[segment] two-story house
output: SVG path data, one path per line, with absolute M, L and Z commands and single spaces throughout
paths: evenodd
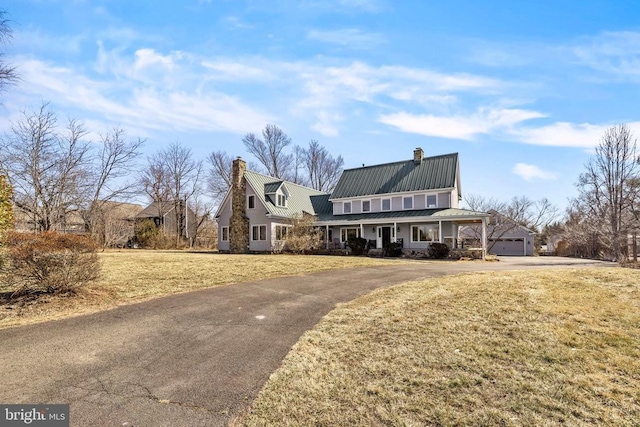
M 377 165 L 345 170 L 332 193 L 328 194 L 246 170 L 245 161 L 235 159 L 233 166 L 233 184 L 216 215 L 219 225 L 219 250 L 234 252 L 272 251 L 284 238 L 290 217 L 307 213 L 316 217 L 315 226 L 323 228 L 327 247 L 341 245 L 352 237 L 361 237 L 375 243 L 376 248 L 381 248 L 392 242 L 401 242 L 404 252 L 418 252 L 426 250 L 432 242 L 445 243 L 453 248 L 457 247 L 459 228 L 465 225 L 477 224 L 485 231 L 488 214 L 458 208 L 461 194 L 459 159 L 457 153 L 425 158 L 423 150 L 417 147 L 412 160 Z M 482 241 L 486 249 L 486 235 Z

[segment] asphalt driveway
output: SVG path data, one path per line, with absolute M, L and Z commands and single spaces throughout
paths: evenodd
M 536 268 L 557 268 L 612 265 L 607 263 L 547 257 L 503 258 L 501 262 L 416 262 L 409 264 L 342 270 L 252 282 L 171 296 L 95 314 L 0 331 L 0 403 L 71 403 L 71 426 L 222 426 L 249 404 L 301 334 L 312 327 L 338 303 L 348 301 L 372 290 L 412 280 L 470 271 Z

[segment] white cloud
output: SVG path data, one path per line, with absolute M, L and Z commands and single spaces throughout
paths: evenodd
M 640 77 L 640 32 L 622 31 L 617 32 L 605 32 L 595 37 L 585 38 L 578 44 L 570 48 L 581 63 L 600 71 L 624 77 L 630 77 L 635 78 Z
M 609 126 L 605 125 L 595 125 L 587 123 L 578 124 L 566 122 L 557 122 L 552 124 L 535 128 L 529 127 L 524 127 L 512 130 L 510 134 L 520 142 L 536 145 L 584 148 L 591 148 L 596 146 L 605 131 Z
M 547 180 L 552 180 L 556 179 L 556 174 L 549 171 L 543 170 L 536 166 L 531 164 L 523 163 L 518 163 L 512 168 L 511 172 L 521 177 L 526 181 L 530 182 L 536 179 Z
M 502 131 L 526 120 L 544 117 L 544 114 L 535 111 L 516 109 L 503 109 L 482 108 L 470 115 L 437 116 L 428 114 L 417 115 L 404 112 L 379 116 L 379 122 L 395 127 L 404 132 L 454 139 L 472 140 L 479 135 Z
M 56 67 L 46 63 L 34 60 L 26 60 L 21 67 L 23 85 L 28 91 L 42 99 L 54 99 L 58 105 L 68 108 L 82 110 L 95 116 L 82 118 L 95 121 L 100 120 L 144 129 L 194 131 L 225 131 L 242 134 L 249 128 L 260 126 L 272 121 L 272 117 L 244 103 L 240 99 L 213 90 L 206 93 L 181 88 L 174 90 L 166 88 L 159 80 L 157 87 L 151 87 L 134 80 L 125 82 L 115 81 L 99 81 L 91 79 L 68 68 Z M 145 67 L 138 68 L 138 72 L 152 65 L 152 72 L 157 72 L 157 67 L 163 67 L 167 64 L 162 60 L 158 61 L 154 55 L 149 55 L 152 61 L 144 61 Z
M 325 43 L 337 45 L 344 47 L 360 49 L 364 49 L 376 47 L 384 42 L 383 37 L 379 34 L 365 32 L 359 29 L 353 28 L 347 28 L 345 29 L 327 31 L 319 30 L 312 30 L 308 31 L 307 36 L 308 39 Z

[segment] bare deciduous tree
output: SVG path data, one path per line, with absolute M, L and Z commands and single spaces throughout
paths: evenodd
M 208 176 L 208 187 L 213 199 L 220 202 L 231 186 L 232 180 L 232 167 L 233 157 L 222 151 L 214 151 L 207 156 L 207 161 L 210 166 Z
M 90 145 L 82 139 L 87 133 L 79 120 L 69 120 L 65 131 L 58 130 L 56 114 L 49 109 L 48 103 L 44 103 L 38 111 L 22 111 L 22 119 L 12 124 L 11 132 L 4 136 L 0 143 L 0 167 L 7 176 L 14 190 L 14 202 L 31 220 L 35 231 L 44 231 L 63 228 L 68 212 L 80 209 L 82 203 L 82 196 L 86 191 L 89 174 L 90 158 Z
M 9 64 L 4 60 L 4 52 L 0 52 L 0 92 L 2 92 L 9 86 L 16 83 L 19 79 L 16 67 Z M 12 31 L 9 25 L 9 21 L 6 17 L 7 13 L 5 10 L 0 10 L 0 45 L 6 45 L 12 37 Z
M 525 196 L 513 197 L 509 203 L 500 201 L 494 198 L 487 198 L 478 195 L 470 194 L 465 197 L 465 203 L 470 210 L 491 213 L 490 224 L 487 230 L 488 250 L 492 248 L 498 240 L 519 226 L 525 227 L 536 232 L 540 231 L 547 225 L 553 222 L 558 217 L 558 209 L 548 199 L 544 198 L 537 201 L 532 200 Z M 476 226 L 471 226 L 467 228 L 476 239 L 481 237 L 481 229 Z
M 580 175 L 578 184 L 579 194 L 575 206 L 594 223 L 599 224 L 601 231 L 600 236 L 611 260 L 621 261 L 625 258 L 627 233 L 634 225 L 630 223 L 635 218 L 632 214 L 633 204 L 637 196 L 637 186 L 631 184 L 638 178 L 640 170 L 638 165 L 637 144 L 629 128 L 625 123 L 608 128 L 596 149 L 595 155 L 586 165 L 586 172 Z
M 244 136 L 242 140 L 248 152 L 254 156 L 265 169 L 267 174 L 280 179 L 289 180 L 293 180 L 294 176 L 294 155 L 286 153 L 285 149 L 292 143 L 291 139 L 278 127 L 269 123 L 262 131 L 263 140 L 251 132 Z
M 92 163 L 91 181 L 89 189 L 91 193 L 85 198 L 87 206 L 82 212 L 82 216 L 88 231 L 99 243 L 104 244 L 107 240 L 101 230 L 105 227 L 99 227 L 98 224 L 106 224 L 104 216 L 108 214 L 106 210 L 114 204 L 107 203 L 117 199 L 122 199 L 131 195 L 136 183 L 128 178 L 132 175 L 134 162 L 140 155 L 139 150 L 145 141 L 140 139 L 127 141 L 125 129 L 114 127 L 105 135 L 101 136 L 101 143 L 100 148 Z
M 203 162 L 194 160 L 191 150 L 183 146 L 179 142 L 175 142 L 165 149 L 161 150 L 152 156 L 148 158 L 148 164 L 141 177 L 141 182 L 147 194 L 156 205 L 161 219 L 169 212 L 173 210 L 173 228 L 172 232 L 176 237 L 177 246 L 183 238 L 188 237 L 188 224 L 189 218 L 187 204 L 192 196 L 199 194 L 203 168 Z
M 344 163 L 342 156 L 335 158 L 327 151 L 325 147 L 321 146 L 317 140 L 310 140 L 308 148 L 302 150 L 303 166 L 308 178 L 309 185 L 313 188 L 320 191 L 327 192 L 332 191 L 339 179 L 343 171 Z

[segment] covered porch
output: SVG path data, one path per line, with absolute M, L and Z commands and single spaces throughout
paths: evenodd
M 461 209 L 447 209 L 437 210 L 433 209 L 425 211 L 409 211 L 367 214 L 345 215 L 333 215 L 329 218 L 319 218 L 315 225 L 323 230 L 325 249 L 344 249 L 347 241 L 354 238 L 362 238 L 366 240 L 369 249 L 383 249 L 394 243 L 399 244 L 403 252 L 426 252 L 430 245 L 435 242 L 446 244 L 451 249 L 460 249 L 462 241 L 459 234 L 460 228 L 467 225 L 480 225 L 482 230 L 482 257 L 485 258 L 487 246 L 486 228 L 489 215 L 485 213 L 469 211 Z

